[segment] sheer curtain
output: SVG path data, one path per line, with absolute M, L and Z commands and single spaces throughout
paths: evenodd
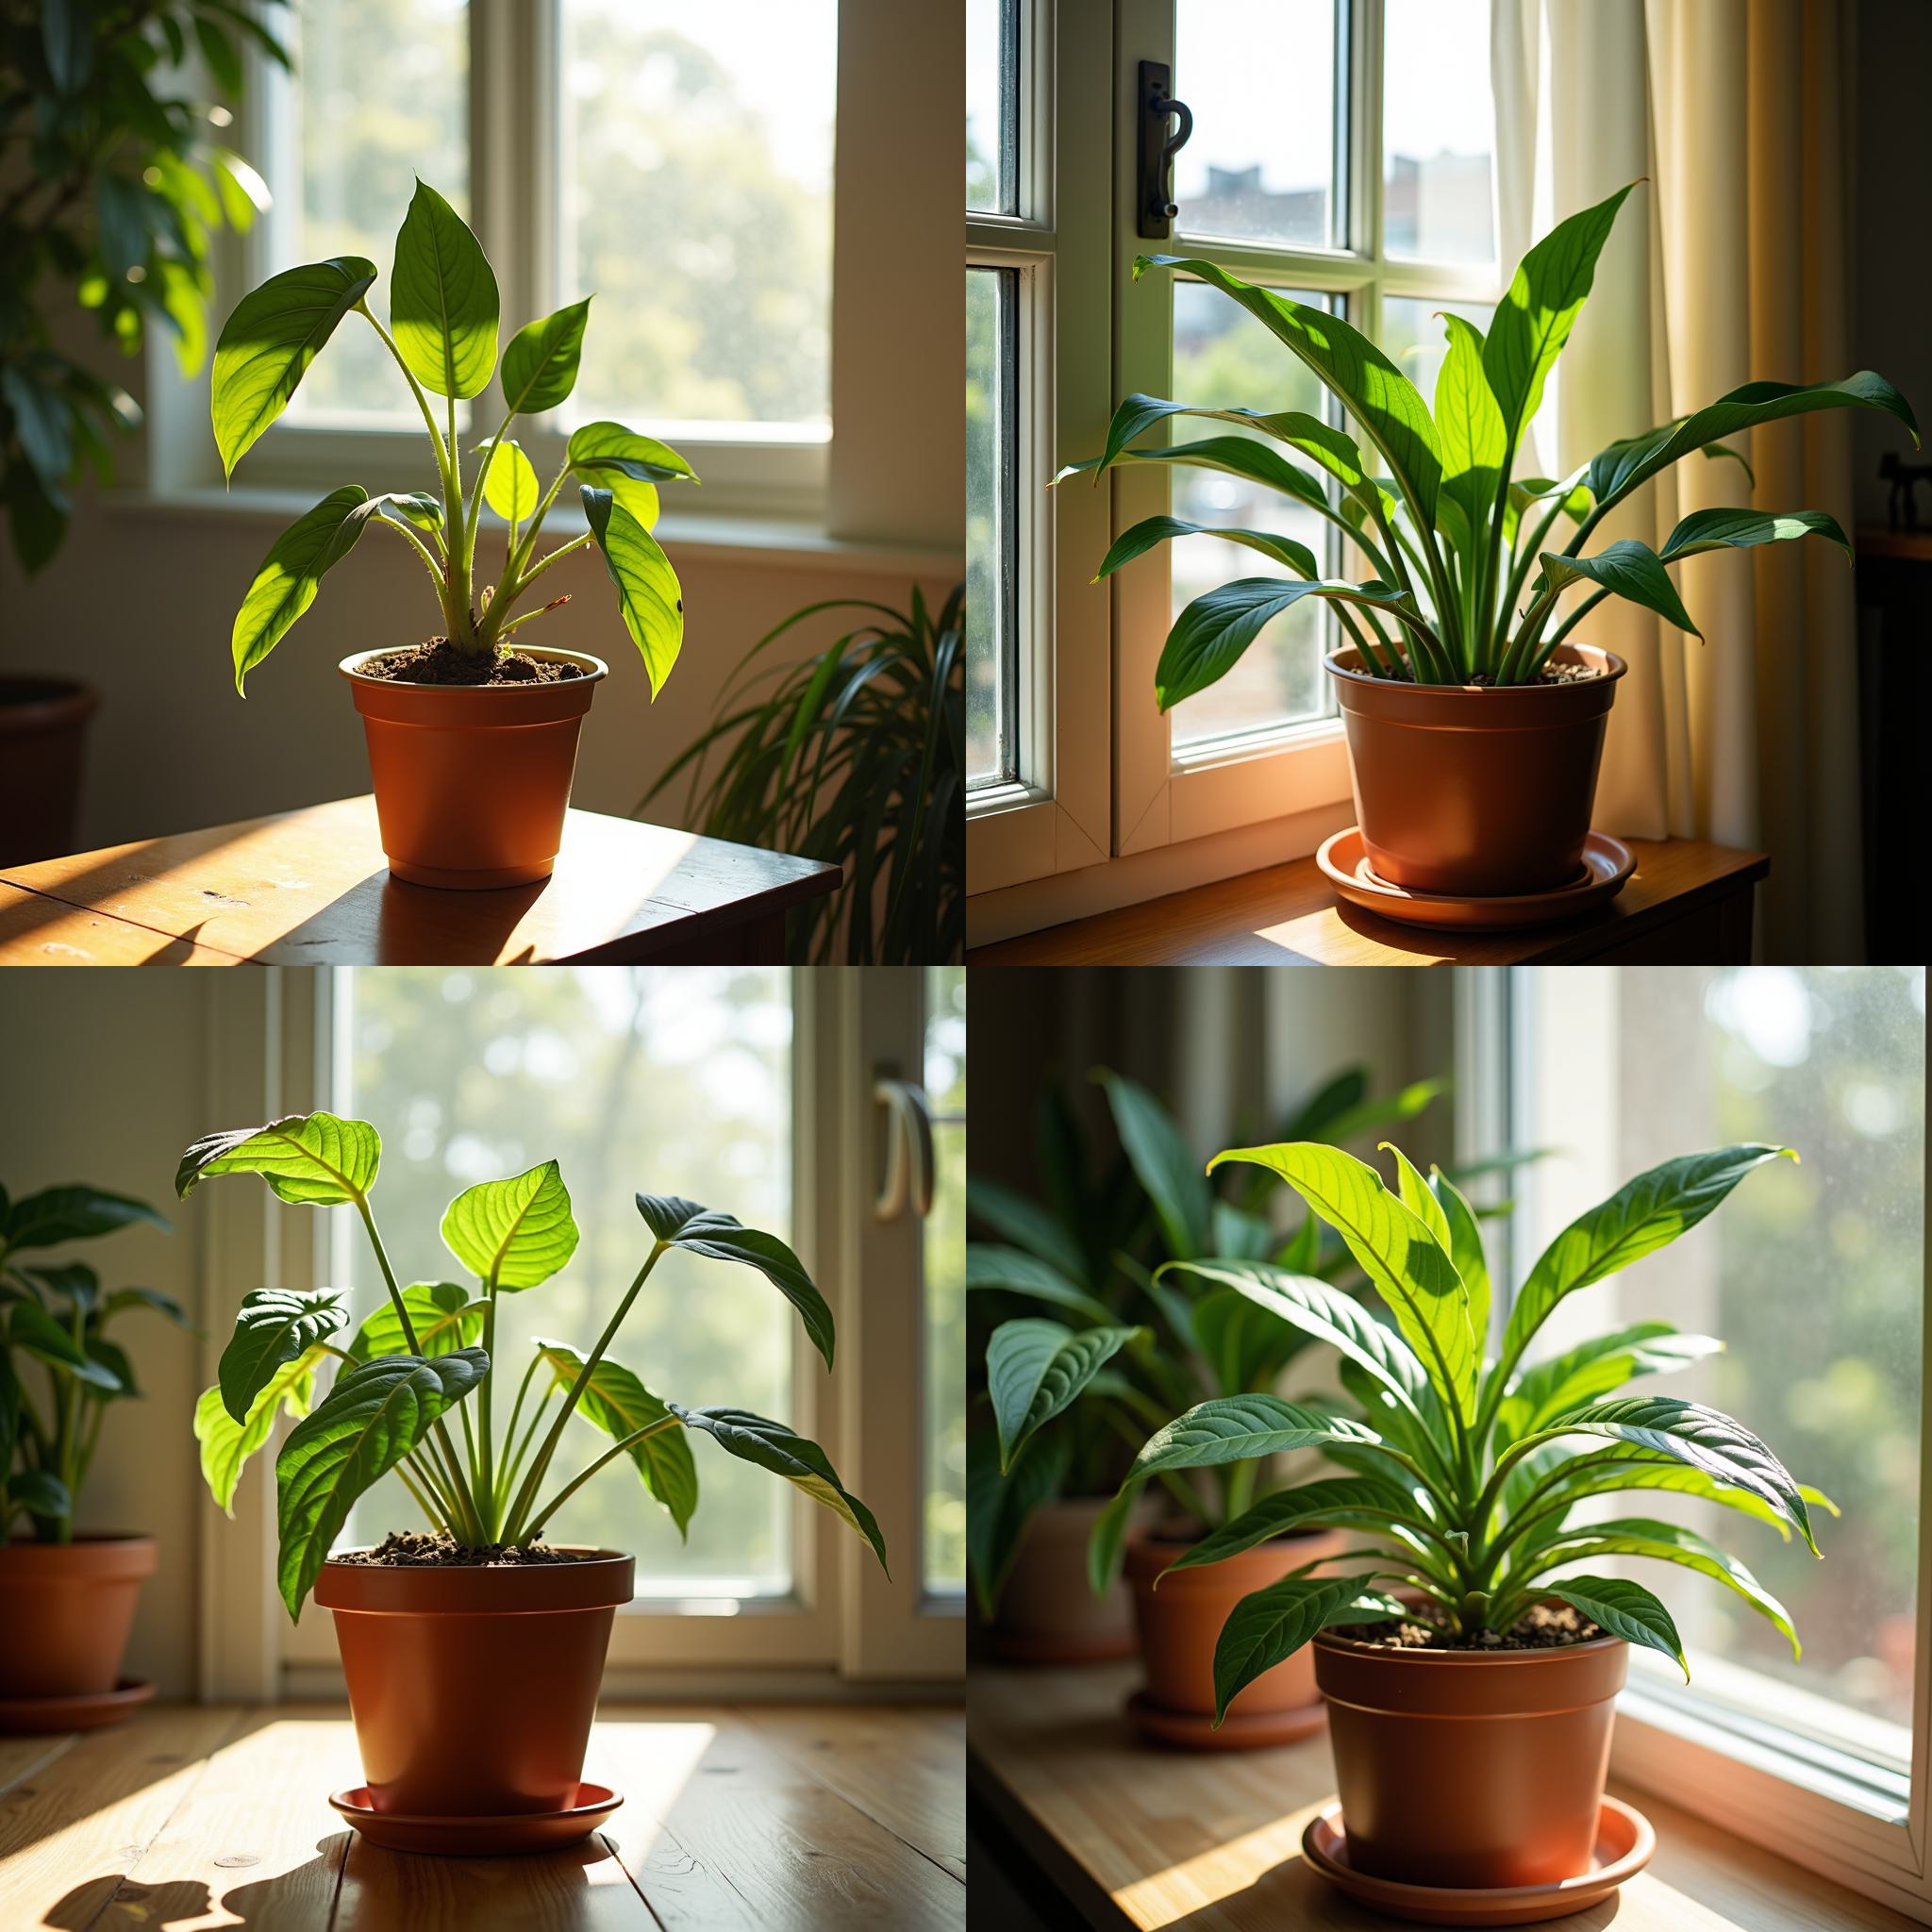
M 1566 475 L 1607 442 L 1682 414 L 1749 380 L 1819 381 L 1849 374 L 1843 101 L 1850 23 L 1838 0 L 1493 0 L 1492 44 L 1500 239 L 1508 264 L 1550 224 L 1640 176 L 1647 183 L 1625 204 L 1536 431 L 1542 474 Z M 1760 895 L 1759 946 L 1769 959 L 1840 962 L 1861 958 L 1855 618 L 1851 575 L 1836 548 L 1815 541 L 1699 557 L 1674 568 L 1704 643 L 1616 598 L 1599 607 L 1588 633 L 1631 663 L 1611 719 L 1596 818 L 1607 829 L 1642 837 L 1685 836 L 1769 851 L 1774 869 Z M 1824 412 L 1765 426 L 1747 438 L 1756 485 L 1732 462 L 1692 458 L 1665 473 L 1607 520 L 1599 538 L 1635 537 L 1658 547 L 1681 515 L 1713 504 L 1827 510 L 1851 528 L 1850 432 L 1843 413 Z

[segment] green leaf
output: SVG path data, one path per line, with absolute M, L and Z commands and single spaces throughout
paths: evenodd
M 320 1405 L 291 1431 L 277 1458 L 278 1588 L 294 1621 L 356 1500 L 421 1441 L 436 1420 L 477 1385 L 490 1366 L 481 1349 L 464 1349 L 428 1360 L 411 1356 L 386 1356 L 344 1372 Z
M 520 328 L 503 353 L 503 385 L 508 410 L 517 414 L 536 414 L 557 406 L 571 394 L 577 376 L 590 301 L 589 296 Z
M 0 394 L 11 414 L 15 437 L 45 491 L 60 491 L 73 460 L 73 419 L 69 407 L 57 391 L 37 382 L 23 368 L 11 364 L 0 370 Z
M 277 1409 L 296 1420 L 308 1414 L 312 1402 L 314 1371 L 325 1357 L 319 1348 L 283 1365 L 257 1395 L 244 1424 L 238 1424 L 227 1414 L 219 1383 L 204 1391 L 197 1403 L 192 1429 L 199 1444 L 201 1473 L 217 1505 L 232 1518 L 234 1494 L 245 1463 L 265 1445 L 275 1423 Z
M 1389 1491 L 1377 1483 L 1356 1477 L 1320 1479 L 1272 1493 L 1243 1514 L 1194 1543 L 1155 1579 L 1154 1589 L 1174 1571 L 1219 1562 L 1295 1530 L 1323 1526 L 1351 1527 L 1389 1534 L 1391 1518 Z
M 967 1559 L 981 1617 L 991 1620 L 1021 1547 L 1026 1523 L 1035 1509 L 1059 1492 L 1074 1451 L 1071 1439 L 1065 1432 L 1035 1437 L 1006 1476 L 1001 1476 L 997 1444 L 992 1431 L 978 1429 L 969 1436 L 967 1449 Z
M 441 533 L 445 517 L 441 500 L 425 492 L 390 492 L 371 498 L 361 514 L 375 514 L 389 522 L 408 525 L 429 534 Z
M 41 42 L 49 74 L 58 95 L 70 98 L 79 92 L 93 73 L 94 25 L 92 0 L 41 0 Z
M 6 1483 L 7 1501 L 13 1509 L 24 1509 L 36 1516 L 59 1519 L 72 1515 L 73 1501 L 66 1485 L 47 1470 L 23 1470 L 8 1476 Z
M 1134 525 L 1113 542 L 1093 579 L 1096 583 L 1164 541 L 1190 534 L 1205 534 L 1251 548 L 1311 580 L 1319 575 L 1319 564 L 1308 546 L 1288 538 L 1254 530 L 1206 525 L 1171 516 L 1155 516 Z
M 1138 1330 L 1124 1327 L 1098 1327 L 1077 1332 L 1043 1318 L 1023 1318 L 1006 1322 L 993 1330 L 986 1349 L 988 1383 L 999 1434 L 1003 1474 L 1040 1427 L 1068 1407 L 1097 1373 Z
M 1711 1213 L 1748 1173 L 1776 1158 L 1797 1158 L 1792 1150 L 1757 1143 L 1745 1143 L 1669 1160 L 1635 1177 L 1609 1199 L 1581 1216 L 1554 1240 L 1536 1263 L 1513 1305 L 1505 1341 L 1503 1361 L 1513 1364 L 1548 1314 L 1569 1294 L 1604 1278 L 1670 1243 Z
M 606 490 L 584 486 L 581 491 L 587 520 L 619 593 L 623 619 L 645 663 L 655 699 L 677 660 L 683 637 L 684 620 L 680 585 L 667 556 L 641 523 Z
M 238 233 L 249 232 L 258 214 L 269 212 L 273 199 L 261 175 L 238 153 L 225 147 L 216 146 L 209 150 L 212 176 L 225 222 Z
M 1306 1345 L 1307 1336 L 1253 1299 L 1233 1289 L 1221 1289 L 1204 1298 L 1192 1311 L 1197 1348 L 1209 1369 L 1213 1387 L 1223 1395 L 1269 1391 L 1289 1360 Z
M 1018 1249 L 999 1245 L 969 1242 L 966 1249 L 966 1287 L 969 1291 L 987 1291 L 1016 1293 L 1077 1311 L 1088 1323 L 1104 1325 L 1112 1321 L 1112 1311 L 1065 1277 L 1052 1265 Z
M 230 100 L 239 99 L 242 91 L 243 81 L 240 52 L 231 37 L 212 21 L 204 16 L 196 16 L 192 23 L 195 36 L 205 60 L 222 93 Z
M 551 1159 L 510 1178 L 478 1184 L 464 1191 L 447 1207 L 441 1227 L 441 1236 L 452 1256 L 491 1288 L 511 1292 L 541 1284 L 565 1266 L 577 1247 L 579 1236 L 557 1160 Z
M 1264 1394 L 1246 1394 L 1199 1403 L 1152 1436 L 1137 1456 L 1127 1480 L 1138 1483 L 1167 1471 L 1215 1465 L 1332 1442 L 1374 1444 L 1381 1438 L 1367 1425 Z
M 1088 1555 L 1089 1587 L 1096 1596 L 1104 1595 L 1119 1578 L 1128 1527 L 1141 1494 L 1142 1483 L 1129 1478 L 1098 1515 L 1090 1533 Z
M 1306 455 L 1350 490 L 1362 485 L 1367 473 L 1358 447 L 1349 436 L 1313 415 L 1296 411 L 1263 413 L 1241 408 L 1218 408 L 1185 405 L 1138 393 L 1128 396 L 1115 410 L 1102 457 L 1092 469 L 1095 479 L 1118 460 L 1130 441 L 1162 421 L 1185 414 L 1233 424 L 1268 436 Z
M 798 1311 L 808 1339 L 821 1354 L 829 1371 L 833 1365 L 835 1324 L 829 1307 L 792 1251 L 774 1236 L 745 1228 L 733 1216 L 678 1197 L 658 1197 L 637 1194 L 638 1208 L 657 1239 L 670 1246 L 703 1257 L 741 1263 L 762 1274 Z
M 162 1315 L 182 1328 L 192 1330 L 193 1326 L 181 1304 L 175 1298 L 160 1291 L 144 1288 L 125 1288 L 108 1293 L 103 1307 L 103 1319 L 135 1307 L 146 1307 Z
M 1596 261 L 1633 183 L 1561 222 L 1526 252 L 1492 318 L 1483 351 L 1483 370 L 1499 408 L 1509 452 L 1513 452 L 1540 406 L 1547 375 L 1562 351 L 1592 284 Z
M 140 1397 L 141 1393 L 130 1357 L 119 1345 L 102 1335 L 91 1332 L 83 1341 L 84 1351 L 96 1367 L 103 1369 L 113 1378 L 115 1386 L 110 1395 L 105 1391 L 102 1399 Z
M 1463 544 L 1464 555 L 1474 557 L 1487 539 L 1500 475 L 1510 446 L 1502 413 L 1483 368 L 1484 340 L 1480 332 L 1460 316 L 1446 312 L 1442 317 L 1450 346 L 1437 381 L 1435 410 L 1443 461 L 1442 496 L 1460 509 L 1474 541 Z
M 1525 1468 L 1546 1475 L 1557 1466 L 1565 1470 L 1562 1482 L 1553 1485 L 1543 1500 L 1567 1505 L 1595 1495 L 1652 1490 L 1692 1495 L 1747 1515 L 1775 1529 L 1787 1543 L 1792 1534 L 1783 1515 L 1756 1495 L 1664 1454 L 1620 1445 L 1617 1449 L 1577 1456 L 1561 1449 L 1542 1449 L 1511 1471 L 1504 1491 L 1506 1515 L 1518 1513 L 1524 1491 L 1510 1488 Z M 1838 1515 L 1837 1507 L 1811 1486 L 1800 1484 L 1799 1492 L 1808 1506 Z M 1551 1459 L 1539 1467 L 1541 1457 Z
M 1641 1586 L 1621 1579 L 1584 1575 L 1553 1580 L 1544 1592 L 1568 1603 L 1599 1624 L 1608 1634 L 1657 1651 L 1676 1662 L 1689 1682 L 1688 1665 L 1674 1622 L 1662 1603 Z
M 1419 391 L 1374 343 L 1336 315 L 1240 280 L 1212 261 L 1156 255 L 1137 258 L 1134 272 L 1137 280 L 1148 266 L 1175 268 L 1221 290 L 1255 316 L 1306 363 L 1337 397 L 1383 456 L 1424 528 L 1434 528 L 1442 463 L 1433 424 Z
M 94 1388 L 112 1391 L 119 1388 L 118 1378 L 108 1370 L 89 1358 L 71 1332 L 36 1302 L 21 1301 L 10 1305 L 6 1332 L 7 1346 L 28 1353 L 57 1370 Z
M 738 1408 L 723 1407 L 690 1409 L 672 1402 L 666 1406 L 688 1425 L 705 1430 L 730 1454 L 780 1475 L 829 1508 L 865 1539 L 885 1571 L 887 1559 L 883 1540 L 874 1516 L 864 1504 L 843 1488 L 823 1449 L 783 1424 Z
M 473 1344 L 481 1338 L 488 1303 L 470 1299 L 462 1286 L 447 1282 L 418 1282 L 404 1289 L 402 1298 L 417 1341 L 416 1353 L 427 1357 Z M 357 1362 L 410 1351 L 402 1322 L 392 1303 L 386 1299 L 362 1322 L 347 1350 Z
M 211 421 L 225 476 L 231 476 L 242 455 L 285 409 L 305 372 L 344 316 L 361 301 L 377 275 L 375 264 L 362 258 L 345 257 L 291 269 L 271 277 L 240 302 L 223 327 L 216 344 L 210 390 Z
M 672 1415 L 668 1406 L 649 1391 L 633 1372 L 607 1358 L 600 1359 L 578 1399 L 577 1413 L 618 1441 Z M 628 1446 L 626 1450 L 648 1491 L 668 1509 L 684 1541 L 698 1501 L 698 1481 L 689 1438 L 682 1426 L 664 1429 Z M 552 1370 L 558 1387 L 567 1390 L 581 1373 L 586 1357 L 568 1343 L 539 1339 L 535 1345 Z
M 1692 635 L 1702 636 L 1687 612 L 1658 556 L 1638 539 L 1623 539 L 1588 558 L 1574 558 L 1552 552 L 1541 553 L 1545 584 L 1556 591 L 1577 580 L 1589 580 L 1627 600 L 1657 612 L 1677 627 Z
M 1762 512 L 1740 508 L 1712 508 L 1695 511 L 1679 522 L 1659 554 L 1663 562 L 1720 548 L 1749 547 L 1817 534 L 1837 544 L 1851 560 L 1853 547 L 1835 518 L 1822 511 Z
M 194 1141 L 184 1153 L 175 1176 L 176 1194 L 184 1199 L 206 1178 L 231 1173 L 259 1173 L 276 1197 L 290 1204 L 325 1206 L 351 1203 L 366 1195 L 375 1183 L 380 1158 L 380 1137 L 371 1124 L 319 1111 L 307 1116 L 289 1116 L 263 1126 L 222 1131 Z
M 1333 1624 L 1361 1623 L 1403 1614 L 1400 1603 L 1374 1588 L 1372 1576 L 1327 1577 L 1301 1574 L 1287 1577 L 1239 1601 L 1224 1622 L 1214 1653 L 1215 1725 L 1218 1729 L 1232 1701 L 1244 1688 L 1301 1648 L 1322 1629 Z
M 137 1223 L 146 1223 L 167 1229 L 171 1224 L 147 1203 L 81 1184 L 52 1187 L 12 1203 L 0 1223 L 0 1244 L 9 1252 L 48 1247 L 100 1237 Z
M 488 507 L 507 523 L 527 522 L 541 496 L 541 488 L 534 467 L 517 441 L 487 439 L 477 449 L 488 456 L 481 485 Z
M 1124 1153 L 1153 1206 L 1172 1257 L 1185 1259 L 1207 1253 L 1212 1241 L 1211 1195 L 1202 1167 L 1169 1114 L 1143 1086 L 1103 1069 L 1093 1075 L 1105 1091 Z
M 967 1183 L 967 1215 L 1057 1271 L 1062 1277 L 1079 1275 L 1086 1265 L 1078 1243 L 1046 1208 L 999 1182 L 978 1175 L 969 1175 Z
M 1319 480 L 1252 438 L 1228 435 L 1164 448 L 1123 452 L 1115 460 L 1120 463 L 1209 469 L 1274 489 L 1322 513 L 1329 509 L 1326 492 Z M 1095 470 L 1098 460 L 1065 467 L 1056 475 L 1055 482 Z
M 1670 1323 L 1651 1322 L 1632 1325 L 1581 1344 L 1522 1374 L 1498 1410 L 1499 1447 L 1540 1429 L 1553 1418 L 1607 1393 L 1638 1376 L 1688 1367 L 1724 1346 L 1715 1338 L 1679 1334 Z
M 496 280 L 474 234 L 447 202 L 418 178 L 414 194 L 396 241 L 391 296 L 391 330 L 406 364 L 420 382 L 437 395 L 460 399 L 475 397 L 486 387 L 496 362 L 500 304 Z M 506 397 L 515 405 L 506 359 Z
M 655 526 L 659 508 L 658 482 L 675 480 L 700 481 L 687 460 L 669 445 L 613 422 L 602 421 L 579 427 L 570 438 L 567 455 L 572 469 L 581 480 L 610 490 L 616 501 L 648 530 Z
M 1433 1167 L 1428 1186 L 1441 1206 L 1448 1225 L 1450 1256 L 1469 1295 L 1471 1328 L 1479 1354 L 1484 1350 L 1489 1333 L 1491 1286 L 1476 1212 L 1449 1176 Z
M 257 1395 L 285 1364 L 308 1355 L 316 1345 L 346 1325 L 350 1317 L 341 1293 L 333 1289 L 306 1291 L 261 1288 L 243 1296 L 232 1336 L 218 1365 L 218 1383 L 227 1413 L 238 1424 L 245 1424 Z
M 322 576 L 354 546 L 373 507 L 367 492 L 354 484 L 333 491 L 277 537 L 254 578 L 233 623 L 231 647 L 238 693 L 242 691 L 246 674 L 262 661 L 312 604 Z
M 1403 1335 L 1424 1366 L 1442 1398 L 1467 1418 L 1473 1416 L 1481 1353 L 1471 1324 L 1469 1296 L 1451 1258 L 1424 1223 L 1386 1189 L 1376 1170 L 1336 1148 L 1313 1141 L 1226 1151 L 1214 1157 L 1210 1169 L 1228 1161 L 1250 1162 L 1278 1174 L 1338 1232 L 1390 1308 Z

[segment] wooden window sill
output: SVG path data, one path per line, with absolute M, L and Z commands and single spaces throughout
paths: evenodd
M 1299 1839 L 1312 1813 L 1336 1789 L 1326 1736 L 1272 1751 L 1194 1755 L 1137 1745 L 1119 1712 L 1140 1675 L 1136 1663 L 1052 1672 L 974 1667 L 968 1734 L 971 1801 L 986 1807 L 1063 1895 L 1064 1914 L 1041 1907 L 1049 1924 L 1080 1923 L 1109 1932 L 1149 1932 L 1184 1925 L 1191 1932 L 1357 1932 L 1388 1923 L 1345 1899 L 1305 1863 Z M 1657 1831 L 1657 1850 L 1646 1870 L 1622 1888 L 1617 1900 L 1554 1923 L 1565 1927 L 1659 1932 L 1909 1932 L 1911 1921 L 1695 1819 L 1652 1793 L 1611 1788 L 1643 1810 Z
M 71 1737 L 0 1738 L 0 1926 L 249 1925 L 280 1932 L 356 1927 L 462 1928 L 598 1927 L 598 1932 L 732 1926 L 959 1928 L 965 1924 L 962 1720 L 958 1710 L 866 1706 L 667 1708 L 603 1707 L 591 1742 L 585 1772 L 625 1796 L 607 1825 L 576 1849 L 541 1856 L 442 1859 L 371 1849 L 326 1804 L 328 1791 L 361 1782 L 352 1725 L 342 1707 L 149 1707 L 125 1726 Z

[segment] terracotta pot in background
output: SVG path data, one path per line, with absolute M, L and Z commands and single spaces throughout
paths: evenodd
M 1617 1693 L 1626 1678 L 1627 1644 L 1613 1637 L 1545 1650 L 1456 1652 L 1386 1649 L 1361 1644 L 1329 1630 L 1312 1641 L 1315 1677 L 1329 1707 L 1329 1726 L 1350 1864 L 1358 1870 L 1399 1882 L 1457 1888 L 1522 1887 L 1554 1883 L 1588 1872 L 1597 1835 Z
M 393 875 L 423 886 L 486 891 L 547 879 L 559 847 L 582 720 L 608 666 L 593 656 L 519 645 L 527 658 L 576 665 L 583 675 L 561 682 L 468 687 L 398 683 L 367 675 L 360 667 L 388 654 L 373 650 L 344 658 L 339 668 L 350 684 L 364 724 L 383 847 Z
M 384 1567 L 327 1562 L 318 1578 L 313 1600 L 332 1611 L 370 1799 L 376 1811 L 474 1818 L 556 1811 L 575 1804 L 615 1609 L 633 1596 L 634 1561 L 628 1555 L 598 1550 L 590 1561 L 495 1568 Z
M 143 1580 L 157 1570 L 158 1543 L 151 1536 L 82 1535 L 67 1545 L 11 1541 L 0 1552 L 0 1701 L 94 1695 L 115 1690 Z
M 1090 1533 L 1108 1498 L 1053 1500 L 1030 1514 L 990 1634 L 995 1657 L 1008 1663 L 1062 1665 L 1103 1661 L 1133 1656 L 1136 1646 L 1131 1601 L 1126 1588 L 1118 1582 L 1104 1597 L 1095 1597 L 1088 1583 L 1087 1552 Z M 1150 1501 L 1141 1520 L 1151 1519 L 1155 1508 Z
M 1423 686 L 1374 677 L 1362 671 L 1354 646 L 1332 653 L 1326 660 L 1343 717 L 1357 812 L 1370 866 L 1388 883 L 1429 893 L 1494 896 L 1543 891 L 1568 885 L 1580 875 L 1606 724 L 1625 661 L 1595 647 L 1562 645 L 1554 653 L 1554 662 L 1594 666 L 1604 675 L 1573 684 L 1495 688 Z
M 87 724 L 100 702 L 96 690 L 80 680 L 49 675 L 11 672 L 0 675 L 0 864 L 19 864 L 73 852 Z
M 1127 1707 L 1137 1726 L 1164 1741 L 1203 1749 L 1256 1748 L 1286 1742 L 1320 1728 L 1324 1717 L 1307 1650 L 1291 1657 L 1238 1693 L 1221 1728 L 1214 1729 L 1213 1656 L 1223 1624 L 1238 1601 L 1324 1554 L 1339 1553 L 1347 1543 L 1339 1532 L 1319 1532 L 1282 1538 L 1220 1562 L 1174 1573 L 1154 1589 L 1155 1579 L 1187 1550 L 1188 1538 L 1143 1536 L 1131 1540 L 1124 1554 L 1147 1682 Z

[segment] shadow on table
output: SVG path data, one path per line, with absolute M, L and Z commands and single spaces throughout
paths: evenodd
M 551 882 L 481 891 L 451 891 L 415 885 L 394 878 L 386 868 L 375 872 L 248 957 L 259 962 L 280 964 L 448 964 L 457 960 L 480 963 L 486 957 L 504 964 L 528 964 L 534 957 L 534 944 L 525 944 L 518 957 L 501 958 L 506 943 Z

